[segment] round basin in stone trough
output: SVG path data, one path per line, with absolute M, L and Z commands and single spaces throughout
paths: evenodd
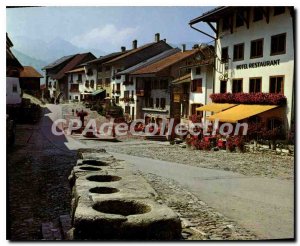
M 89 160 L 84 160 L 82 161 L 82 165 L 86 165 L 99 166 L 108 166 L 109 164 L 105 162 L 97 160 L 93 160 L 91 159 Z
M 91 181 L 102 182 L 113 182 L 121 180 L 121 177 L 117 176 L 109 175 L 95 175 L 87 177 L 87 180 Z
M 115 188 L 109 187 L 96 187 L 92 188 L 89 190 L 91 193 L 104 194 L 110 194 L 119 192 L 119 190 Z
M 105 201 L 99 202 L 93 205 L 93 209 L 99 212 L 109 214 L 116 214 L 126 216 L 130 215 L 143 214 L 147 213 L 151 211 L 151 207 L 142 203 L 135 201 L 130 201 L 132 200 L 127 201 L 123 200 L 109 200 Z
M 83 166 L 79 168 L 80 170 L 89 171 L 99 171 L 102 169 L 100 168 L 89 166 Z

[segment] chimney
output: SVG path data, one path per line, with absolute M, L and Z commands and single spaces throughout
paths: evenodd
M 121 49 L 122 52 L 125 52 L 126 51 L 126 47 L 124 46 L 122 46 Z
M 161 34 L 157 33 L 155 35 L 155 42 L 159 42 L 160 40 L 160 35 Z
M 185 52 L 186 50 L 186 44 L 182 44 L 182 50 L 180 51 Z
M 132 49 L 137 49 L 137 40 L 133 40 L 132 45 Z

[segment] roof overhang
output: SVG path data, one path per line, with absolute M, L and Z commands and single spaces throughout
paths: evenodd
M 231 11 L 235 8 L 234 7 L 224 6 L 220 7 L 219 7 L 207 12 L 200 16 L 196 18 L 191 20 L 189 23 L 189 25 L 193 25 L 200 22 L 216 22 L 221 18 L 228 13 L 233 12 Z

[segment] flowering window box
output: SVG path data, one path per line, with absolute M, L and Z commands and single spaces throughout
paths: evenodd
M 252 104 L 271 105 L 285 105 L 286 103 L 286 98 L 283 94 L 271 93 L 263 93 L 259 92 L 261 93 L 219 93 L 211 94 L 210 97 L 214 103 L 227 103 L 248 104 Z

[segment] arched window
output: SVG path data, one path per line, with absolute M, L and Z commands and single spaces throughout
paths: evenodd
M 88 89 L 89 85 L 89 80 L 86 80 L 85 84 L 85 88 L 86 86 Z

